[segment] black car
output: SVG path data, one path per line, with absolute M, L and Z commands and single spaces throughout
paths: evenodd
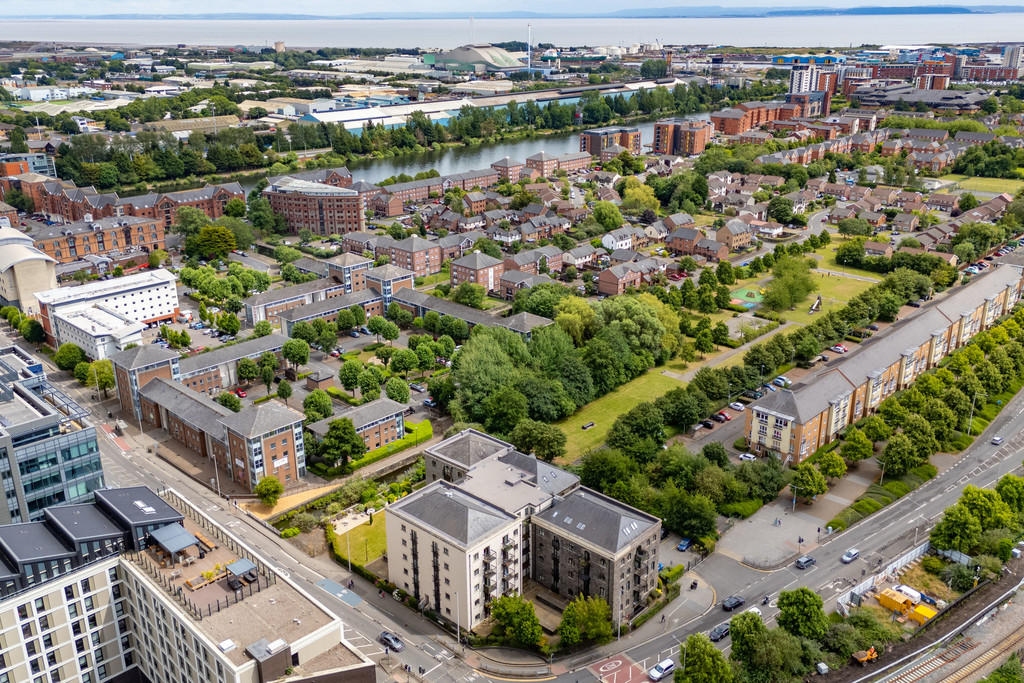
M 707 429 L 713 429 L 715 425 L 715 423 L 710 420 L 704 420 L 699 424 L 703 427 Z
M 709 637 L 712 642 L 717 642 L 730 634 L 730 626 L 729 622 L 721 623 L 709 632 Z
M 923 305 L 923 300 L 919 300 L 911 302 L 907 304 L 911 307 L 915 308 L 919 308 Z
M 873 331 L 878 331 L 880 327 L 876 324 L 871 324 L 867 326 L 867 329 Z
M 396 652 L 401 652 L 404 648 L 404 643 L 397 635 L 383 630 L 379 637 L 379 641 L 385 646 Z
M 661 540 L 663 540 L 667 538 L 670 532 L 669 531 L 666 527 L 662 527 L 660 536 Z
M 762 398 L 764 394 L 763 392 L 754 390 L 750 390 L 743 392 L 742 396 L 755 400 Z
M 723 601 L 722 605 L 723 611 L 731 611 L 745 604 L 745 599 L 739 596 L 734 595 L 727 598 Z
M 711 416 L 711 419 L 715 421 L 715 422 L 722 423 L 726 422 L 726 418 L 720 414 L 716 413 Z

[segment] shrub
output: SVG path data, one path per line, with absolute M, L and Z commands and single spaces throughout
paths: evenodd
M 892 494 L 895 498 L 899 498 L 909 493 L 910 489 L 907 485 L 900 481 L 891 481 L 883 485 L 884 489 Z
M 912 469 L 910 472 L 923 480 L 929 480 L 937 476 L 938 471 L 936 467 L 928 462 Z
M 923 484 L 926 479 L 918 476 L 912 472 L 910 472 L 896 480 L 908 487 L 909 490 L 914 490 Z
M 339 514 L 343 509 L 342 503 L 335 502 L 328 505 L 325 511 L 328 515 L 333 516 Z
M 846 530 L 847 526 L 844 520 L 839 517 L 836 517 L 829 521 L 826 527 L 830 527 L 835 532 Z
M 661 579 L 667 584 L 677 581 L 685 572 L 685 564 L 681 564 L 663 570 L 660 574 Z
M 969 431 L 970 435 L 975 436 L 979 435 L 988 427 L 989 422 L 981 417 L 975 416 L 971 422 Z
M 284 529 L 281 533 L 281 538 L 286 539 L 291 538 L 300 534 L 301 532 L 298 528 L 292 527 Z
M 292 522 L 295 528 L 299 529 L 300 532 L 307 533 L 316 527 L 318 519 L 310 513 L 304 512 L 295 515 L 292 519 Z
M 749 517 L 756 512 L 762 507 L 763 503 L 760 499 L 749 499 L 727 504 L 720 506 L 719 511 L 720 514 L 727 517 L 737 517 L 745 519 Z
M 948 445 L 949 450 L 955 453 L 961 452 L 967 449 L 973 442 L 973 438 L 965 434 L 957 433 L 957 436 L 950 441 Z
M 954 590 L 960 592 L 964 592 L 972 588 L 974 584 L 974 573 L 967 567 L 958 563 L 952 563 L 944 568 L 940 576 Z
M 922 559 L 922 567 L 928 574 L 939 575 L 942 571 L 945 565 L 945 564 L 940 558 L 929 556 Z
M 855 510 L 865 517 L 869 516 L 883 507 L 879 502 L 868 498 L 863 498 L 856 501 L 852 506 Z
M 1000 575 L 1002 570 L 1002 561 L 997 557 L 990 555 L 977 555 L 974 559 L 977 565 L 980 565 L 981 569 L 980 577 L 983 579 L 992 579 Z
M 747 441 L 745 437 L 741 437 L 732 443 L 734 450 L 745 451 L 747 447 Z
M 705 555 L 709 555 L 715 553 L 716 541 L 716 536 L 706 536 L 697 539 L 694 544 L 698 551 Z

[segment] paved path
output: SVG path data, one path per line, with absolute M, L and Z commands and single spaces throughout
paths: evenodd
M 787 321 L 772 331 L 734 349 L 731 349 L 720 355 L 714 358 L 712 366 L 719 366 L 733 357 L 739 354 L 745 353 L 753 345 L 764 341 L 796 324 L 790 321 Z M 695 375 L 707 363 L 701 363 L 681 374 L 662 370 L 662 374 L 680 379 L 687 382 L 691 381 Z

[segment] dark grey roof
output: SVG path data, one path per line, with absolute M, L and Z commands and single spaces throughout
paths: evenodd
M 503 319 L 498 319 L 497 325 L 522 334 L 529 334 L 534 328 L 543 327 L 552 324 L 553 321 L 547 318 L 527 312 L 522 312 Z
M 96 540 L 123 536 L 125 530 L 115 523 L 94 504 L 89 503 L 77 505 L 58 506 L 47 508 L 44 512 L 45 516 L 52 526 L 60 531 L 68 538 L 76 542 Z
M 641 536 L 660 524 L 659 519 L 589 489 L 580 487 L 550 508 L 534 516 L 534 520 L 555 527 L 561 535 L 575 536 L 600 547 L 614 554 L 636 542 Z
M 612 260 L 628 262 L 634 261 L 642 256 L 639 252 L 628 249 L 616 249 L 609 255 Z
M 511 451 L 498 457 L 499 461 L 527 473 L 529 481 L 533 482 L 546 493 L 553 495 L 557 495 L 579 484 L 580 478 L 571 472 L 565 471 L 538 459 L 533 455 L 527 455 L 517 451 Z
M 111 358 L 112 364 L 131 370 L 156 364 L 180 357 L 178 352 L 155 345 L 149 344 L 144 344 L 114 354 Z
M 343 252 L 327 259 L 328 266 L 332 265 L 341 268 L 366 264 L 372 264 L 373 260 L 358 254 L 350 252 Z
M 98 505 L 114 517 L 123 521 L 126 528 L 139 525 L 180 522 L 184 516 L 150 489 L 144 486 L 113 489 L 104 489 L 95 491 L 94 496 Z
M 428 449 L 427 452 L 443 457 L 460 464 L 467 468 L 496 454 L 506 453 L 512 450 L 511 445 L 496 438 L 472 429 L 467 429 L 455 435 Z
M 551 278 L 542 274 L 535 275 L 523 271 L 515 270 L 507 270 L 502 275 L 500 279 L 502 283 L 517 284 L 522 284 L 531 287 L 544 282 L 550 282 Z
M 408 252 L 414 252 L 424 251 L 439 246 L 435 241 L 428 240 L 418 235 L 414 235 L 394 243 L 390 248 Z
M 139 395 L 156 404 L 165 407 L 171 413 L 201 432 L 208 434 L 220 441 L 223 441 L 223 429 L 219 420 L 235 413 L 231 410 L 202 394 L 191 389 L 180 383 L 166 378 L 157 377 L 148 381 L 139 391 Z
M 147 225 L 153 223 L 155 219 L 129 216 L 113 217 L 101 218 L 88 221 L 81 221 L 45 227 L 31 235 L 37 242 L 44 239 L 50 239 L 70 234 L 90 233 L 94 231 L 94 226 L 98 226 L 101 230 L 129 227 L 133 228 L 139 225 Z
M 413 271 L 390 264 L 387 264 L 365 271 L 365 277 L 380 281 L 391 280 L 414 277 L 415 273 Z
M 179 364 L 180 371 L 183 376 L 190 375 L 198 371 L 214 367 L 224 363 L 236 361 L 244 357 L 257 356 L 266 351 L 279 351 L 287 338 L 280 334 L 275 333 L 267 336 L 253 339 L 227 346 L 223 346 L 213 351 L 202 353 L 182 359 Z M 298 307 L 289 310 L 296 310 L 303 307 Z
M 6 555 L 19 564 L 74 556 L 74 551 L 66 546 L 62 539 L 55 534 L 42 522 L 26 523 L 0 526 L 0 544 Z
M 292 321 L 313 319 L 336 313 L 342 309 L 381 299 L 381 295 L 373 289 L 365 289 L 341 296 L 328 298 L 324 300 L 301 306 L 293 307 L 278 314 L 279 318 L 286 321 Z
M 150 533 L 150 537 L 168 553 L 178 553 L 194 545 L 198 545 L 199 541 L 193 535 L 186 531 L 180 523 L 175 523 L 166 525 L 155 530 Z
M 265 403 L 247 408 L 238 413 L 232 413 L 221 420 L 222 425 L 229 430 L 247 437 L 257 437 L 304 421 L 304 415 L 274 400 Z
M 344 287 L 333 281 L 321 278 L 307 282 L 270 290 L 256 294 L 243 300 L 243 304 L 250 306 L 260 306 L 297 297 L 316 292 Z
M 328 271 L 326 262 L 318 259 L 308 257 L 304 257 L 292 262 L 293 266 L 302 272 L 315 273 L 323 277 L 327 277 Z
M 406 406 L 402 404 L 385 397 L 381 397 L 368 403 L 353 408 L 337 415 L 332 416 L 307 426 L 311 432 L 320 437 L 327 433 L 330 424 L 336 420 L 347 418 L 352 421 L 354 428 L 358 431 L 369 424 L 401 414 L 406 410 Z
M 466 548 L 504 527 L 518 523 L 518 518 L 487 502 L 473 496 L 444 481 L 438 481 L 390 505 L 388 509 L 391 513 L 406 517 L 440 535 L 447 537 L 460 546 Z
M 450 265 L 464 267 L 475 270 L 492 267 L 503 263 L 503 261 L 478 251 L 474 251 L 452 262 Z

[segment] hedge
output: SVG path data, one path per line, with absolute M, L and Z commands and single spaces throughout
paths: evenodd
M 342 391 L 335 387 L 329 387 L 325 389 L 326 393 L 333 398 L 352 406 L 357 406 L 363 404 L 363 399 L 356 397 L 354 397 L 347 393 Z
M 424 420 L 418 423 L 406 423 L 406 436 L 400 440 L 369 452 L 363 458 L 349 462 L 351 472 L 374 463 L 411 446 L 427 441 L 433 437 L 433 427 L 429 420 Z
M 841 445 L 841 441 L 837 440 L 834 440 L 820 447 L 813 453 L 802 461 L 801 463 L 815 464 L 820 457 L 826 453 L 834 451 Z
M 262 397 L 253 400 L 253 405 L 258 405 L 268 401 L 274 398 L 276 394 L 269 394 L 269 395 Z
M 685 564 L 680 564 L 660 571 L 659 576 L 666 585 L 673 583 L 679 579 L 685 572 Z
M 886 490 L 893 494 L 896 499 L 910 493 L 910 488 L 905 484 L 900 481 L 891 481 L 883 485 Z
M 682 587 L 677 583 L 672 583 L 667 585 L 664 597 L 656 602 L 652 607 L 636 618 L 629 623 L 629 628 L 634 631 L 652 618 L 679 595 Z
M 737 517 L 745 519 L 749 517 L 756 512 L 762 507 L 763 503 L 760 499 L 749 499 L 727 504 L 720 506 L 719 511 L 720 514 L 727 517 Z
M 952 441 L 948 445 L 951 451 L 955 453 L 961 452 L 967 449 L 973 442 L 974 438 L 966 434 L 958 433 L 958 436 L 954 437 Z
M 937 468 L 929 463 L 925 463 L 915 468 L 901 477 L 893 479 L 882 484 L 873 484 L 850 506 L 844 509 L 827 524 L 835 531 L 840 531 L 844 530 L 853 524 L 881 509 L 886 505 L 917 488 L 926 481 L 933 478 L 937 475 Z
M 866 517 L 881 509 L 884 506 L 879 502 L 871 498 L 866 497 L 854 502 L 852 506 L 859 513 Z
M 980 417 L 976 416 L 971 421 L 969 432 L 971 436 L 977 436 L 984 432 L 990 422 Z

